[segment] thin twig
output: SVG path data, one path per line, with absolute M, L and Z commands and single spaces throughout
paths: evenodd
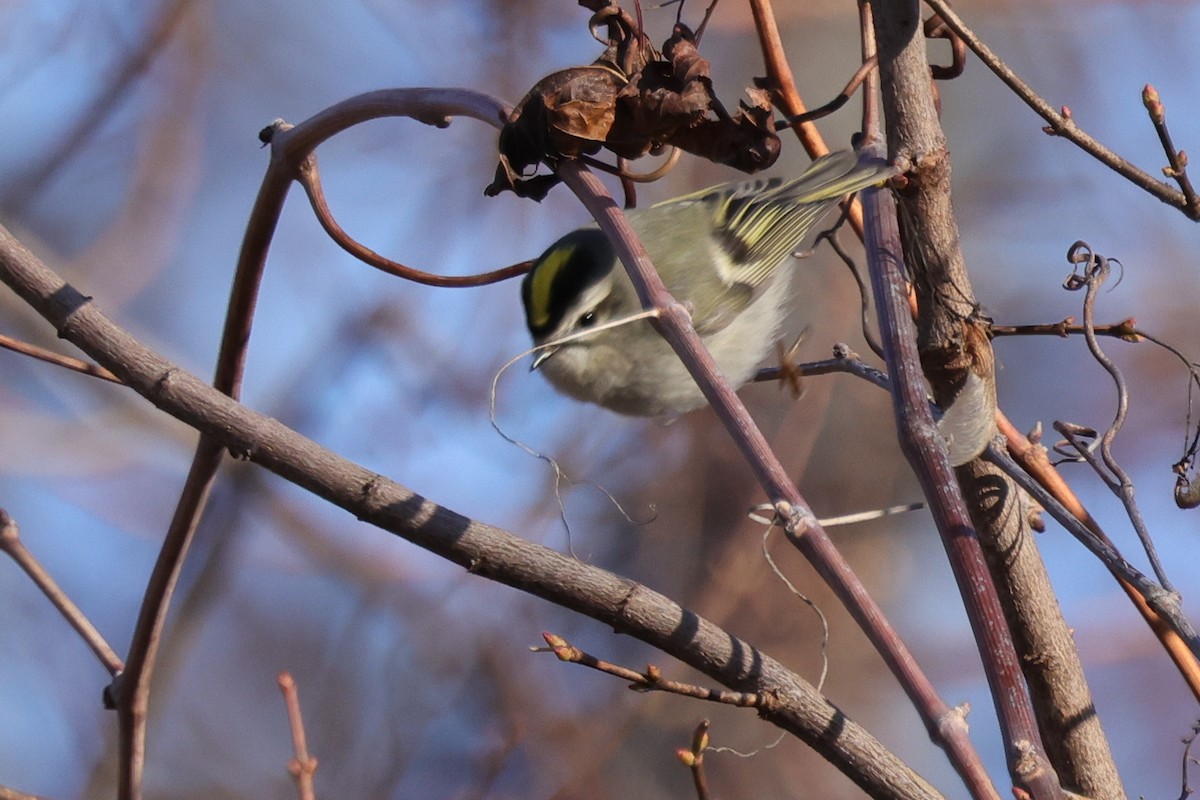
M 864 82 L 869 75 L 877 70 L 877 64 L 874 58 L 869 58 L 864 61 L 851 77 L 845 86 L 834 99 L 814 109 L 810 109 L 795 117 L 787 117 L 775 123 L 775 129 L 779 131 L 805 123 L 810 123 L 830 115 L 846 105 L 853 94 Z
M 752 380 L 756 382 L 765 382 L 779 380 L 785 374 L 793 374 L 799 377 L 823 375 L 838 373 L 852 374 L 886 390 L 890 387 L 886 374 L 862 361 L 847 345 L 840 343 L 834 347 L 834 355 L 832 359 L 760 369 Z
M 758 693 L 739 692 L 701 687 L 664 678 L 658 666 L 649 665 L 645 672 L 640 672 L 600 659 L 571 644 L 564 638 L 545 631 L 541 634 L 547 643 L 547 648 L 531 647 L 532 652 L 552 652 L 560 661 L 578 664 L 628 681 L 631 689 L 644 692 L 660 691 L 712 702 L 746 708 L 771 708 L 771 701 L 768 696 Z
M 1085 325 L 1075 323 L 1075 318 L 1069 316 L 1058 322 L 1021 325 L 991 325 L 988 332 L 994 337 L 1013 336 L 1047 335 L 1068 338 L 1072 334 L 1085 334 L 1087 330 Z M 1132 317 L 1118 322 L 1093 328 L 1092 332 L 1097 336 L 1118 338 L 1133 343 L 1137 343 L 1147 336 L 1136 328 L 1136 322 Z
M 1189 782 L 1190 765 L 1194 763 L 1200 763 L 1197 759 L 1191 756 L 1191 750 L 1200 735 L 1200 724 L 1194 724 L 1190 734 L 1181 740 L 1185 746 L 1181 758 L 1182 784 L 1179 800 L 1187 800 L 1193 792 Z
M 278 676 L 277 681 L 284 698 L 293 745 L 293 757 L 289 760 L 288 769 L 296 784 L 299 800 L 316 800 L 314 781 L 315 772 L 318 766 L 318 759 L 309 753 L 302 712 L 295 680 L 289 672 L 283 672 Z
M 945 39 L 951 44 L 952 58 L 950 65 L 946 66 L 931 63 L 931 77 L 937 80 L 950 80 L 960 77 L 965 70 L 966 54 L 966 46 L 962 39 L 955 34 L 936 13 L 925 20 L 923 27 L 924 36 L 928 39 Z
M 29 343 L 0 334 L 0 347 L 86 375 L 119 384 L 122 382 L 109 371 L 92 363 L 53 352 Z
M 463 276 L 443 276 L 418 270 L 391 260 L 377 253 L 351 237 L 337 222 L 331 213 L 324 195 L 315 157 L 303 161 L 297 169 L 296 178 L 305 191 L 315 215 L 324 230 L 335 243 L 352 256 L 385 273 L 424 285 L 445 288 L 476 287 L 495 283 L 525 274 L 533 264 L 530 260 L 497 270 L 475 275 Z
M 655 168 L 647 172 L 631 172 L 626 167 L 627 160 L 619 157 L 617 166 L 611 165 L 592 156 L 584 154 L 578 157 L 591 167 L 615 176 L 624 181 L 635 183 L 650 183 L 661 179 L 677 165 L 683 153 L 681 148 L 671 146 L 669 154 L 664 162 Z
M 697 800 L 710 800 L 710 793 L 706 774 L 704 768 L 704 753 L 709 744 L 709 738 L 708 731 L 711 723 L 707 719 L 701 721 L 693 733 L 692 740 L 689 748 L 679 748 L 676 752 L 677 758 L 691 771 L 696 792 Z
M 1180 209 L 1191 219 L 1200 220 L 1200 206 L 1190 204 L 1183 194 L 1122 158 L 1080 128 L 1065 107 L 1060 113 L 1030 87 L 993 52 L 964 22 L 944 0 L 924 0 L 987 66 L 1023 101 L 1049 124 L 1045 131 L 1072 142 L 1117 173 L 1163 202 Z
M 882 359 L 882 347 L 876 335 L 871 327 L 870 306 L 870 293 L 856 262 L 842 246 L 837 236 L 837 232 L 840 228 L 841 220 L 832 228 L 823 232 L 817 236 L 815 242 L 826 241 L 848 269 L 854 280 L 859 293 L 860 303 L 860 325 L 862 334 L 870 349 Z M 843 215 L 847 212 L 843 208 Z
M 58 585 L 40 563 L 29 551 L 21 540 L 18 525 L 4 509 L 0 509 L 0 550 L 9 556 L 35 584 L 75 630 L 97 657 L 109 674 L 115 676 L 124 669 L 124 664 L 99 631 Z
M 878 50 L 875 30 L 873 5 L 869 0 L 858 0 L 861 58 L 864 63 L 872 62 L 876 67 L 865 76 L 862 98 L 862 130 L 873 135 L 881 131 L 883 127 L 879 120 L 880 104 L 880 73 L 878 69 Z M 862 230 L 857 230 L 860 240 L 862 239 Z
M 1147 83 L 1143 90 L 1143 103 L 1146 108 L 1168 160 L 1168 167 L 1163 169 L 1164 174 L 1174 179 L 1179 185 L 1186 199 L 1187 204 L 1194 217 L 1200 213 L 1200 200 L 1187 174 L 1188 159 L 1184 151 L 1176 149 L 1166 123 L 1165 107 L 1156 89 Z

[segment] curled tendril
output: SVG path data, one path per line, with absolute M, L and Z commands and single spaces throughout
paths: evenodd
M 1063 282 L 1063 288 L 1069 291 L 1076 291 L 1093 284 L 1103 284 L 1111 273 L 1113 264 L 1118 268 L 1118 277 L 1109 290 L 1121 284 L 1124 273 L 1124 266 L 1119 260 L 1107 258 L 1095 252 L 1087 242 L 1077 241 L 1068 249 L 1067 260 L 1073 265 L 1072 272 Z
M 1059 459 L 1053 462 L 1054 466 L 1070 463 L 1087 463 L 1087 455 L 1093 455 L 1100 445 L 1099 433 L 1095 429 L 1064 422 L 1059 422 L 1055 426 L 1065 428 L 1070 438 L 1057 441 L 1049 448 Z
M 1054 428 L 1066 436 L 1071 445 L 1122 502 L 1162 587 L 1169 592 L 1175 592 L 1162 564 L 1134 497 L 1133 482 L 1111 452 L 1113 442 L 1126 421 L 1129 405 L 1128 385 L 1120 370 L 1101 348 L 1096 334 L 1094 306 L 1098 291 L 1111 272 L 1111 265 L 1121 263 L 1098 254 L 1086 242 L 1078 241 L 1068 249 L 1067 259 L 1072 265 L 1072 273 L 1063 283 L 1064 288 L 1071 291 L 1086 288 L 1083 304 L 1083 321 L 1085 337 L 1092 356 L 1111 376 L 1117 393 L 1117 408 L 1112 422 L 1099 439 L 1099 451 L 1103 464 L 1094 457 L 1092 445 L 1085 446 L 1079 439 L 1090 430 L 1057 421 Z
M 590 19 L 588 23 L 589 32 L 597 42 L 607 46 L 613 46 L 625 40 L 626 36 L 619 39 L 612 38 L 611 34 L 614 30 L 622 32 L 623 28 L 620 24 L 613 25 L 612 19 L 621 17 L 623 12 L 619 7 L 609 6 L 597 11 Z M 604 32 L 602 28 L 608 28 L 609 32 Z

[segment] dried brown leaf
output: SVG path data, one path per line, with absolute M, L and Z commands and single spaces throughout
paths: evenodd
M 774 131 L 772 106 L 768 92 L 750 88 L 750 103 L 740 103 L 738 114 L 730 116 L 713 93 L 709 62 L 699 54 L 692 30 L 678 23 L 660 53 L 649 46 L 630 16 L 610 0 L 580 0 L 595 12 L 589 24 L 593 31 L 607 25 L 606 50 L 593 65 L 562 70 L 540 80 L 516 108 L 499 136 L 500 161 L 494 182 L 484 191 L 490 196 L 508 190 L 540 200 L 555 182 L 554 177 L 533 172 L 541 162 L 552 166 L 559 159 L 596 154 L 602 147 L 630 161 L 670 145 L 749 173 L 768 167 L 778 158 L 780 142 Z

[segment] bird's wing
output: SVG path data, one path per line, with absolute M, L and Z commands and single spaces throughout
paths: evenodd
M 818 159 L 798 178 L 788 181 L 777 178 L 716 187 L 662 204 L 666 206 L 677 202 L 680 213 L 706 212 L 710 219 L 712 256 L 723 279 L 724 289 L 708 297 L 696 298 L 695 318 L 697 329 L 703 333 L 721 329 L 757 297 L 781 263 L 799 249 L 805 238 L 838 201 L 848 194 L 882 182 L 897 172 L 881 160 L 861 158 L 852 150 L 831 153 Z

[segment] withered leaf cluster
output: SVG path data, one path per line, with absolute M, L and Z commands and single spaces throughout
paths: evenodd
M 635 21 L 612 0 L 580 0 L 580 4 L 594 11 L 590 24 L 594 33 L 606 26 L 606 51 L 593 64 L 561 70 L 539 81 L 514 110 L 499 136 L 500 157 L 494 181 L 484 191 L 490 197 L 506 190 L 540 201 L 558 180 L 554 175 L 535 173 L 541 162 L 552 166 L 558 159 L 597 154 L 602 148 L 626 159 L 635 159 L 673 145 L 701 157 L 751 173 L 772 165 L 779 155 L 780 141 L 775 133 L 769 92 L 759 88 L 748 88 L 749 102 L 740 102 L 738 113 L 730 115 L 714 95 L 709 62 L 699 54 L 695 34 L 679 22 L 660 52 L 650 44 Z

